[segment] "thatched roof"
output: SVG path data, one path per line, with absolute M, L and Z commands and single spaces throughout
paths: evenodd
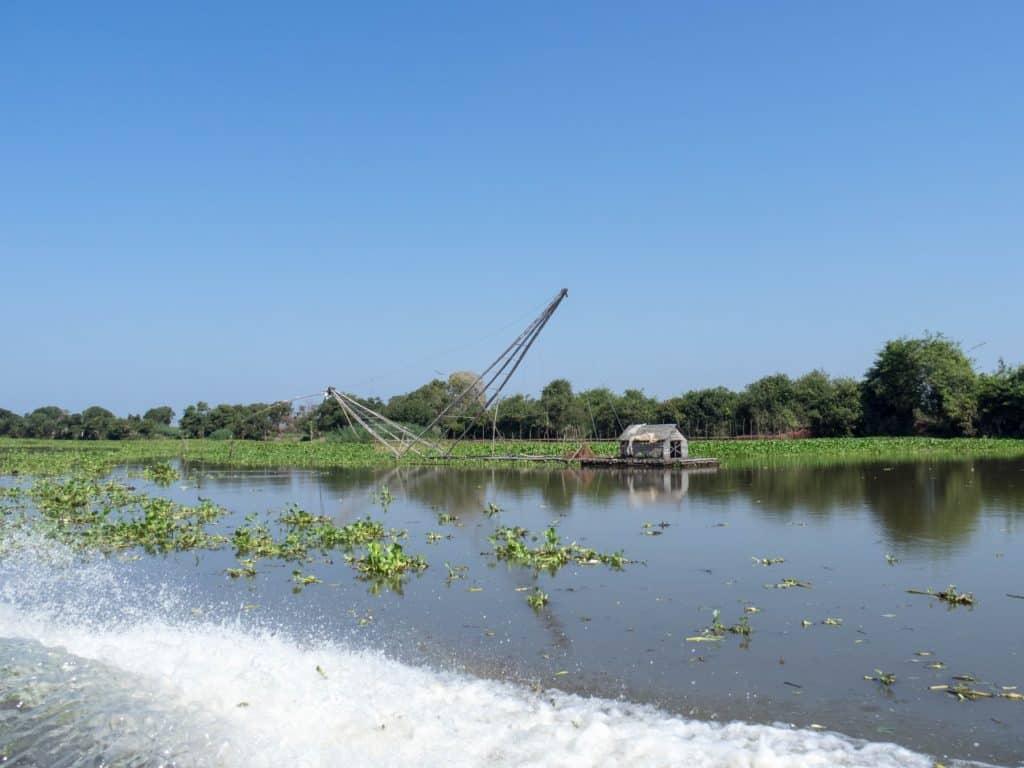
M 676 424 L 635 424 L 630 426 L 619 436 L 618 441 L 651 442 L 661 442 L 665 440 L 682 439 L 683 435 Z

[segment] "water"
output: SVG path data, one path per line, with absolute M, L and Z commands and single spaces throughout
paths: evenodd
M 954 683 L 953 675 L 972 675 L 983 690 L 1024 689 L 1024 601 L 1006 595 L 1024 593 L 1019 523 L 1024 517 L 1024 461 L 983 461 L 767 469 L 705 473 L 408 469 L 385 471 L 255 471 L 195 466 L 167 494 L 186 503 L 209 497 L 235 511 L 234 525 L 247 513 L 281 510 L 289 501 L 342 523 L 370 514 L 410 533 L 405 549 L 425 555 L 432 565 L 397 594 L 359 581 L 340 555 L 302 568 L 324 580 L 294 593 L 290 565 L 261 564 L 255 581 L 227 579 L 223 569 L 236 564 L 231 551 L 133 559 L 78 558 L 49 542 L 9 549 L 0 568 L 0 751 L 17 765 L 625 765 L 929 765 L 964 760 L 1019 766 L 1024 755 L 1024 702 L 998 698 L 962 702 L 928 686 Z M 616 572 L 601 566 L 569 566 L 552 576 L 493 561 L 487 536 L 501 523 L 539 531 L 554 521 L 562 538 L 643 561 Z M 753 633 L 712 643 L 686 642 L 711 623 L 714 608 L 728 626 L 747 616 Z M 976 606 L 955 608 L 905 591 L 952 585 L 975 594 Z M 551 596 L 547 608 L 534 612 L 518 589 L 538 585 Z M 396 498 L 384 514 L 370 496 L 384 483 Z M 877 668 L 897 675 L 890 688 L 863 679 Z M 448 582 L 445 562 L 468 566 L 465 579 Z M 767 589 L 786 577 L 810 583 L 811 588 Z M 459 525 L 439 525 L 439 511 L 458 516 Z M 785 563 L 765 567 L 753 558 L 784 557 Z M 428 545 L 428 530 L 452 537 Z M 492 501 L 503 509 L 491 518 L 482 512 Z

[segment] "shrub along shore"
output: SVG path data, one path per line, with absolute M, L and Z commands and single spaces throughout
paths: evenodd
M 58 442 L 46 440 L 0 439 L 0 475 L 55 475 L 71 473 L 104 474 L 115 466 L 173 459 L 243 467 L 366 468 L 394 466 L 394 456 L 376 444 L 321 441 L 304 442 L 292 441 L 262 442 L 234 440 L 169 440 Z M 928 460 L 971 458 L 1024 458 L 1024 440 L 981 438 L 831 438 L 792 440 L 691 440 L 690 456 L 720 458 L 724 467 L 766 466 L 775 463 Z M 447 466 L 491 466 L 511 463 L 505 460 L 497 462 L 477 458 L 494 454 L 504 456 L 563 456 L 581 446 L 582 442 L 495 441 L 459 442 L 452 459 L 439 462 Z M 590 448 L 599 455 L 614 455 L 619 447 L 615 441 L 589 441 Z M 408 465 L 423 464 L 425 459 L 410 455 L 397 463 Z M 566 465 L 556 462 L 531 466 L 559 468 Z

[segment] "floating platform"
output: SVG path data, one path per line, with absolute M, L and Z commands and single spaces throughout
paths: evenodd
M 589 468 L 598 467 L 616 468 L 620 467 L 643 468 L 658 468 L 705 469 L 718 468 L 720 461 L 716 458 L 693 458 L 671 459 L 606 457 L 596 456 L 592 457 L 579 457 L 580 466 Z

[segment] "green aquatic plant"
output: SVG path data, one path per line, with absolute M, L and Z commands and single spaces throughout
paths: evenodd
M 812 588 L 813 585 L 809 582 L 797 580 L 792 578 L 785 578 L 776 584 L 766 584 L 765 588 L 787 589 L 796 587 L 803 588 Z
M 371 492 L 371 497 L 375 504 L 379 504 L 384 512 L 387 512 L 389 506 L 394 500 L 394 498 L 386 484 L 383 484 L 378 491 Z
M 536 610 L 540 610 L 549 603 L 549 596 L 538 587 L 536 587 L 533 592 L 526 597 L 526 601 L 530 607 Z
M 713 609 L 712 614 L 712 621 L 710 625 L 702 629 L 698 635 L 685 638 L 687 642 L 712 642 L 722 640 L 727 633 L 749 637 L 752 631 L 749 622 L 749 616 L 745 614 L 733 625 L 726 625 L 721 621 L 719 609 Z
M 502 508 L 494 502 L 490 502 L 483 510 L 483 514 L 488 517 L 492 517 L 502 511 Z
M 314 575 L 307 574 L 303 574 L 301 570 L 296 569 L 292 571 L 292 581 L 300 587 L 304 587 L 312 584 L 321 583 L 321 579 L 320 579 Z
M 744 615 L 738 620 L 737 624 L 732 625 L 727 628 L 727 631 L 733 634 L 737 634 L 745 636 L 749 636 L 751 633 L 751 628 L 749 624 L 749 619 L 747 615 Z
M 378 540 L 368 543 L 365 555 L 359 556 L 350 556 L 346 558 L 360 573 L 367 577 L 376 577 L 389 578 L 401 575 L 409 571 L 421 571 L 428 567 L 426 560 L 419 555 L 407 555 L 399 543 L 393 541 L 383 546 Z
M 181 505 L 169 499 L 135 492 L 132 488 L 113 481 L 103 483 L 91 478 L 73 477 L 62 481 L 45 478 L 37 481 L 28 490 L 26 495 L 36 514 L 27 516 L 21 524 L 34 527 L 45 535 L 72 546 L 95 548 L 106 552 L 138 547 L 154 553 L 200 549 L 216 549 L 226 542 L 225 537 L 206 531 L 207 524 L 227 514 L 227 510 L 203 498 L 197 506 Z
M 620 569 L 629 562 L 621 551 L 613 553 L 600 553 L 595 550 L 579 545 L 574 541 L 567 544 L 563 544 L 554 526 L 550 526 L 544 531 L 542 540 L 538 546 L 529 546 L 525 539 L 530 535 L 528 530 L 518 526 L 513 527 L 501 526 L 488 538 L 494 547 L 493 553 L 498 559 L 555 573 L 559 569 L 571 562 L 582 565 L 604 564 L 614 569 Z M 531 542 L 538 542 L 538 536 L 531 536 Z
M 277 519 L 283 527 L 283 535 L 275 536 L 267 521 L 262 521 L 255 515 L 246 516 L 246 524 L 235 529 L 231 538 L 237 555 L 247 555 L 258 558 L 273 558 L 294 561 L 308 560 L 313 552 L 325 553 L 339 549 L 346 550 L 384 538 L 385 530 L 382 524 L 369 518 L 355 521 L 344 526 L 336 526 L 326 518 L 309 514 L 294 506 L 289 508 Z M 401 532 L 392 532 L 395 537 Z
M 769 566 L 786 562 L 783 557 L 768 557 L 764 558 L 752 557 L 753 562 L 758 565 Z
M 297 504 L 289 504 L 278 518 L 278 522 L 286 526 L 294 528 L 308 527 L 319 524 L 330 522 L 329 518 L 322 516 L 317 516 L 303 510 Z
M 297 442 L 281 441 L 182 439 L 111 441 L 61 441 L 0 438 L 0 475 L 58 476 L 72 473 L 93 477 L 103 476 L 118 465 L 177 459 L 251 467 L 375 467 L 393 465 L 393 455 L 376 444 L 320 441 Z M 805 440 L 690 441 L 689 450 L 692 457 L 718 457 L 726 467 L 912 459 L 924 457 L 931 459 L 960 459 L 973 456 L 1014 457 L 1024 456 L 1024 440 L 979 438 L 942 439 L 917 437 L 825 438 Z M 445 463 L 452 466 L 515 466 L 517 462 L 504 460 L 484 462 L 473 458 L 497 454 L 503 456 L 561 456 L 565 451 L 564 443 L 517 441 L 464 441 L 453 447 L 453 457 Z M 615 456 L 619 448 L 616 441 L 591 441 L 591 448 L 600 456 Z M 423 460 L 411 454 L 400 463 L 414 464 Z
M 468 570 L 468 566 L 452 566 L 447 560 L 444 564 L 447 571 L 446 584 L 450 586 L 453 581 L 465 578 L 465 575 Z
M 663 530 L 658 529 L 657 531 L 655 528 L 655 524 L 648 522 L 644 522 L 642 525 L 644 535 L 653 536 L 658 536 L 663 534 Z
M 180 473 L 169 464 L 170 463 L 162 462 L 147 466 L 143 472 L 143 476 L 157 485 L 162 486 L 167 486 L 180 479 Z
M 874 681 L 886 687 L 889 687 L 893 685 L 896 679 L 895 675 L 893 673 L 885 672 L 879 669 L 875 669 L 875 675 L 865 675 L 863 679 L 870 681 Z
M 227 568 L 225 572 L 233 579 L 243 577 L 253 579 L 257 573 L 255 566 L 255 561 L 252 559 L 245 559 L 240 561 L 240 567 L 236 568 Z
M 943 591 L 909 589 L 905 591 L 911 594 L 919 594 L 934 597 L 951 605 L 974 605 L 975 601 L 972 593 L 959 593 L 954 585 L 949 585 L 947 589 Z

